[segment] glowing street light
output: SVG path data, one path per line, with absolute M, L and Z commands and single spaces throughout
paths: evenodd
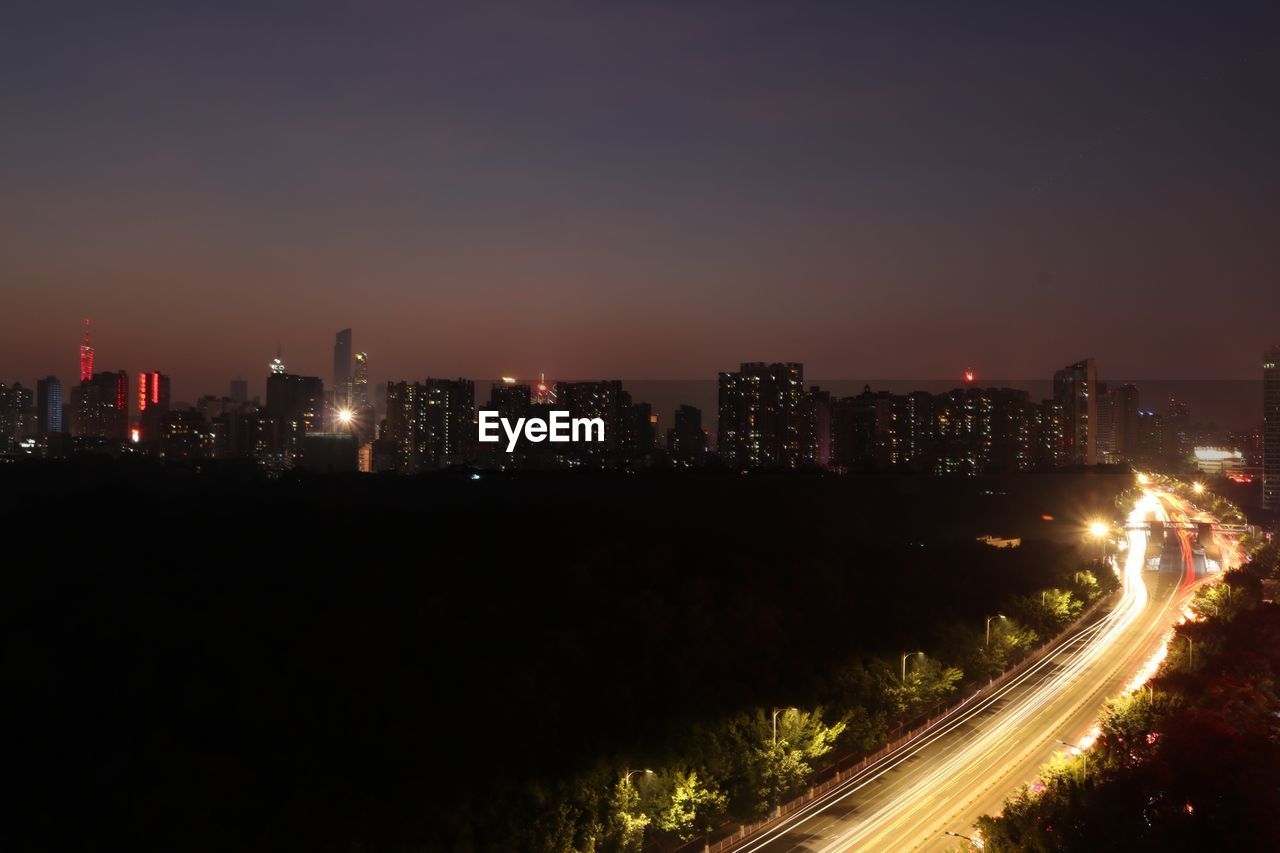
M 348 408 L 344 408 L 337 411 L 337 416 L 340 423 L 345 426 L 350 425 L 354 416 L 354 412 Z
M 1201 482 L 1194 482 L 1192 488 L 1194 493 L 1198 495 L 1203 494 L 1205 490 L 1205 485 Z
M 1003 614 L 995 614 L 997 615 L 987 617 L 986 622 L 986 636 L 984 645 L 989 648 L 991 623 L 993 619 L 998 618 L 1004 620 L 1008 618 Z
M 1095 520 L 1089 524 L 1089 533 L 1095 538 L 1099 540 L 1101 549 L 1101 558 L 1105 563 L 1106 555 L 1106 546 L 1109 529 L 1108 525 L 1100 520 Z
M 923 657 L 925 653 L 921 650 L 916 652 L 904 652 L 901 656 L 901 682 L 905 684 L 906 665 L 908 657 L 915 656 Z
M 650 769 L 644 769 L 642 770 L 628 770 L 624 772 L 621 778 L 621 783 L 624 784 L 634 775 L 638 773 L 642 773 L 646 775 L 653 775 L 654 771 Z

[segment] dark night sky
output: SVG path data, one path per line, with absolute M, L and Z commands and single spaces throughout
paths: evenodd
M 1280 169 L 1280 79 L 1276 4 L 1117 4 L 556 2 L 112 3 L 8 3 L 0 27 L 0 364 L 5 382 L 51 373 L 74 379 L 79 317 L 93 315 L 100 368 L 170 372 L 178 399 L 225 390 L 228 377 L 247 375 L 256 394 L 278 338 L 292 370 L 330 377 L 332 332 L 353 325 L 356 348 L 370 350 L 374 380 L 432 375 L 707 378 L 744 360 L 801 359 L 813 376 L 941 377 L 972 364 L 987 376 L 1043 377 L 1066 361 L 1096 355 L 1104 377 L 1255 378 L 1262 348 L 1280 337 Z

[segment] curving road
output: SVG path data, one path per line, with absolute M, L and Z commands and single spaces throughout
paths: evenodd
M 956 841 L 944 832 L 972 835 L 977 817 L 999 811 L 1004 799 L 1021 785 L 1033 783 L 1040 767 L 1063 748 L 1061 741 L 1076 743 L 1086 739 L 1106 699 L 1124 691 L 1139 670 L 1157 653 L 1191 592 L 1189 580 L 1204 572 L 1184 535 L 1167 539 L 1157 570 L 1147 570 L 1148 533 L 1130 529 L 1123 559 L 1123 591 L 1113 608 L 1060 642 L 1045 656 L 1015 678 L 942 717 L 913 740 L 794 813 L 771 829 L 745 840 L 734 849 L 743 853 L 809 851 L 895 851 L 955 849 Z M 1130 523 L 1141 523 L 1151 512 L 1162 520 L 1186 520 L 1189 507 L 1171 495 L 1148 489 L 1130 515 Z

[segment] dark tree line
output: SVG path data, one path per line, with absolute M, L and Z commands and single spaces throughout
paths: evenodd
M 0 590 L 11 725 L 10 770 L 23 782 L 1 831 L 7 849 L 169 849 L 502 850 L 544 841 L 554 850 L 618 845 L 615 814 L 650 814 L 649 835 L 700 832 L 708 815 L 747 813 L 796 787 L 801 765 L 817 766 L 832 749 L 874 743 L 894 714 L 909 713 L 914 699 L 887 691 L 883 665 L 905 648 L 929 648 L 938 668 L 912 669 L 922 691 L 951 665 L 979 675 L 984 661 L 943 660 L 962 630 L 971 638 L 998 604 L 1079 580 L 1081 520 L 1108 510 L 1123 478 L 1062 474 L 952 481 L 906 477 L 746 476 L 715 474 L 347 477 L 267 479 L 238 467 L 193 471 L 92 462 L 6 466 L 0 474 L 0 503 L 10 524 Z M 802 708 L 782 718 L 782 750 L 764 749 L 760 708 Z M 1024 537 L 1022 548 L 997 550 L 975 540 L 984 533 Z M 849 711 L 870 690 L 880 701 L 859 715 Z M 719 766 L 723 780 L 690 776 Z

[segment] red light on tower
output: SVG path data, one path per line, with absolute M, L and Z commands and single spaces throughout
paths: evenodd
M 965 383 L 970 384 L 974 383 L 976 379 L 976 374 L 974 370 L 970 369 L 966 369 L 963 374 Z

